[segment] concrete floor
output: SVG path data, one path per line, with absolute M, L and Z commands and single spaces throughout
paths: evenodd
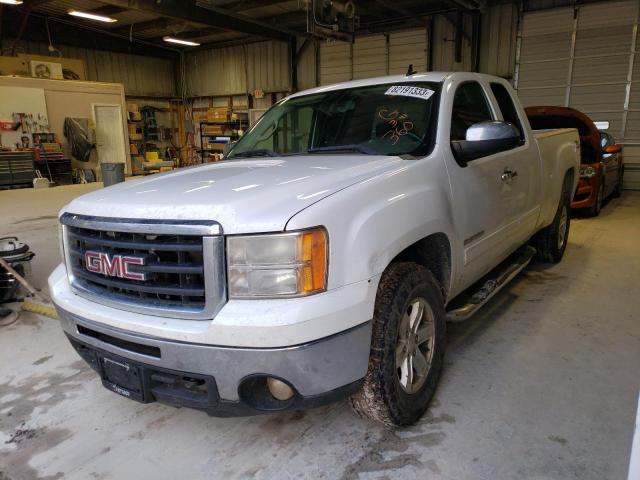
M 196 411 L 180 410 L 158 404 L 140 405 L 104 390 L 95 374 L 75 355 L 55 321 L 23 312 L 18 323 L 0 330 L 0 479 L 227 478 L 349 478 L 372 479 L 405 478 L 444 479 L 626 479 L 639 385 L 640 347 L 640 193 L 626 192 L 622 199 L 611 201 L 597 219 L 574 218 L 565 261 L 555 267 L 532 266 L 469 322 L 450 326 L 445 372 L 429 412 L 416 427 L 392 431 L 354 417 L 345 402 L 311 411 L 240 419 L 215 419 Z M 38 254 L 33 262 L 34 282 L 44 288 L 47 274 L 59 260 L 55 213 L 67 200 L 96 186 L 61 187 L 37 192 L 30 190 L 0 191 L 0 234 L 18 234 Z

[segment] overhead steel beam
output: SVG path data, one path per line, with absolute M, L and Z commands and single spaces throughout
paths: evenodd
M 18 31 L 13 41 L 11 48 L 11 55 L 15 57 L 18 43 L 21 39 L 26 27 L 31 13 L 34 8 L 41 4 L 46 3 L 46 2 L 38 0 L 28 0 L 22 9 L 22 17 Z
M 165 29 L 169 26 L 170 22 L 167 18 L 160 18 L 143 22 L 119 26 L 116 28 L 108 28 L 109 32 L 122 35 L 128 35 L 132 28 L 134 33 L 134 34 L 148 30 L 159 29 Z
M 28 20 L 29 39 L 33 41 L 48 42 L 45 23 L 48 18 L 51 35 L 56 45 L 74 46 L 91 49 L 111 51 L 148 56 L 175 58 L 180 51 L 161 42 L 156 44 L 134 38 L 132 42 L 124 36 L 119 35 L 87 25 L 81 25 L 76 21 L 54 16 L 45 16 L 39 13 L 32 12 Z M 18 11 L 5 9 L 3 13 L 2 24 L 3 37 L 18 38 L 20 19 Z
M 283 1 L 273 0 L 238 0 L 229 2 L 222 4 L 216 5 L 220 8 L 236 12 L 243 11 L 270 6 L 280 3 L 284 3 Z
M 198 23 L 228 30 L 236 31 L 282 41 L 287 41 L 296 33 L 291 31 L 274 26 L 258 20 L 198 1 L 190 0 L 166 0 L 162 1 L 152 0 L 100 0 L 107 4 L 118 6 L 190 22 Z
M 487 6 L 487 0 L 449 0 L 451 4 L 459 8 L 466 10 L 484 10 Z
M 399 13 L 408 19 L 408 23 L 418 26 L 425 26 L 425 22 L 418 18 L 416 13 L 396 5 L 392 2 L 388 0 L 375 0 L 375 3 L 387 9 L 395 11 Z
M 92 14 L 108 16 L 118 14 L 127 11 L 127 9 L 123 7 L 120 7 L 112 5 L 104 5 L 87 11 Z
M 175 34 L 175 36 L 181 39 L 194 39 L 207 36 L 223 33 L 228 33 L 228 31 L 212 27 L 207 28 L 202 28 L 180 32 Z M 160 39 L 163 37 L 158 37 L 156 38 Z

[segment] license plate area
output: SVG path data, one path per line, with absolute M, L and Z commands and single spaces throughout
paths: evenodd
M 102 383 L 108 389 L 125 397 L 133 399 L 142 402 L 144 401 L 144 393 L 142 373 L 140 368 L 120 358 L 114 358 L 107 356 L 99 355 L 99 363 L 101 370 Z

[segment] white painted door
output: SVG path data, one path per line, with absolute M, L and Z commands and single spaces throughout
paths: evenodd
M 99 163 L 126 163 L 126 154 L 121 105 L 115 105 L 93 104 L 96 138 L 96 147 Z
M 453 158 L 447 162 L 452 191 L 452 200 L 455 213 L 455 228 L 464 248 L 463 273 L 460 282 L 464 289 L 492 269 L 504 256 L 507 248 L 502 235 L 506 223 L 505 184 L 501 178 L 509 163 L 508 153 L 503 152 L 470 161 L 466 166 L 459 166 Z M 450 141 L 464 140 L 468 127 L 478 122 L 496 120 L 497 116 L 491 107 L 487 93 L 478 81 L 468 81 L 444 86 L 454 92 L 453 104 L 446 107 L 450 113 Z

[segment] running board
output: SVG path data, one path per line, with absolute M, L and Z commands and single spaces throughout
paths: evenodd
M 490 276 L 475 293 L 470 296 L 465 304 L 453 308 L 447 312 L 447 320 L 451 322 L 460 322 L 469 318 L 486 303 L 528 265 L 536 253 L 535 247 L 527 246 L 511 262 L 502 264 L 489 274 Z

